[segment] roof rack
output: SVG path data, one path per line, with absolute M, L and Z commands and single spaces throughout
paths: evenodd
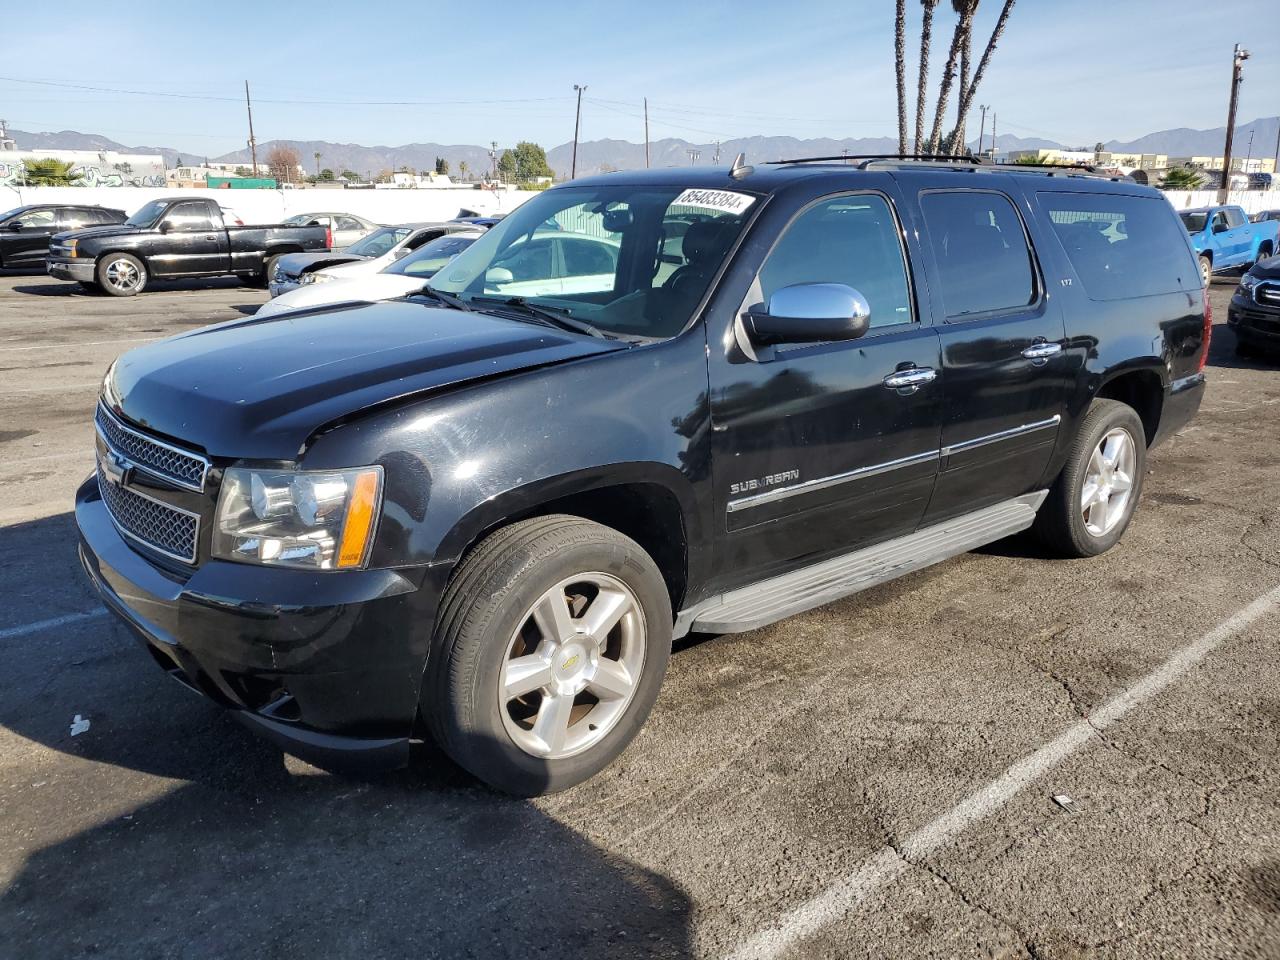
M 783 165 L 813 162 L 852 161 L 906 160 L 931 161 L 949 163 L 961 162 L 977 165 L 984 163 L 981 159 L 970 156 L 937 154 L 872 154 L 862 155 L 842 154 L 842 155 L 795 158 L 771 161 L 772 165 Z

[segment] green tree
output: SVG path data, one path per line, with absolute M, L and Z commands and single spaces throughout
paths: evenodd
M 25 177 L 26 184 L 32 186 L 66 186 L 71 184 L 70 171 L 73 165 L 71 162 L 65 162 L 52 158 L 44 158 L 24 161 Z
M 499 163 L 499 172 L 504 174 L 504 179 L 513 179 L 517 182 L 523 183 L 536 178 L 553 176 L 543 148 L 534 142 L 520 141 L 513 150 L 503 154 L 511 153 L 514 166 L 513 175 L 507 178 L 501 159 Z
M 1165 174 L 1161 184 L 1163 189 L 1172 190 L 1194 190 L 1200 188 L 1203 182 L 1203 176 L 1200 171 L 1185 167 L 1176 167 L 1168 170 Z
M 449 172 L 449 164 L 447 160 L 441 157 L 436 157 L 434 167 L 436 175 L 446 176 Z
M 517 178 L 518 167 L 516 157 L 513 151 L 509 150 L 504 150 L 497 163 L 499 179 L 504 182 L 515 182 Z
M 459 162 L 459 172 L 462 179 L 467 180 L 468 174 L 469 164 L 464 160 Z

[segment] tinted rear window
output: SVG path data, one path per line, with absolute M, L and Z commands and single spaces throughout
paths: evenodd
M 1039 198 L 1089 298 L 1102 301 L 1194 290 L 1200 288 L 1200 275 L 1187 247 L 1185 235 L 1167 202 L 1160 198 L 1078 193 L 1040 193 Z
M 1030 253 L 1020 220 L 1010 200 L 1002 194 L 984 191 L 928 192 L 920 198 L 929 233 L 929 237 L 941 275 L 941 292 L 947 317 L 952 319 L 1026 306 L 1037 298 Z

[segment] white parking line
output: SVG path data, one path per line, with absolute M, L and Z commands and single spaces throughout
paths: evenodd
M 0 629 L 0 640 L 10 639 L 54 628 L 68 624 L 106 616 L 108 612 L 105 608 L 70 614 L 8 628 Z
M 6 347 L 4 352 L 9 353 L 38 350 L 53 350 L 57 349 L 66 350 L 75 348 L 122 343 L 135 343 L 150 342 L 163 338 L 159 337 L 147 337 L 143 338 L 123 338 L 104 341 L 53 343 L 15 347 Z
M 1280 585 L 1258 598 L 1194 642 L 1182 647 L 1159 667 L 1037 751 L 1012 765 L 1000 776 L 972 794 L 955 807 L 903 839 L 896 849 L 887 847 L 866 860 L 856 871 L 843 877 L 815 897 L 783 915 L 775 924 L 758 932 L 728 956 L 732 960 L 771 960 L 849 913 L 857 905 L 902 874 L 908 866 L 950 842 L 970 826 L 996 812 L 1022 790 L 1082 747 L 1091 739 L 1194 668 L 1225 641 L 1280 604 Z

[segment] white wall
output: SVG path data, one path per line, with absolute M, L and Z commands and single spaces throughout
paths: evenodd
M 1269 191 L 1230 191 L 1225 202 L 1230 205 L 1240 205 L 1249 215 L 1266 210 L 1280 209 L 1280 189 Z M 1219 192 L 1215 190 L 1200 190 L 1196 191 L 1165 191 L 1166 196 L 1175 209 L 1185 209 L 1219 204 Z
M 0 186 L 0 212 L 26 204 L 60 203 L 95 204 L 133 212 L 152 199 L 180 196 L 204 196 L 233 209 L 248 223 L 277 223 L 293 214 L 309 212 L 350 212 L 380 223 L 392 224 L 406 222 L 448 220 L 458 215 L 460 209 L 465 208 L 484 214 L 507 213 L 537 193 L 533 191 L 502 190 L 497 191 L 462 188 L 438 189 L 371 190 L 365 189 L 248 190 L 210 189 L 35 187 L 22 188 Z

